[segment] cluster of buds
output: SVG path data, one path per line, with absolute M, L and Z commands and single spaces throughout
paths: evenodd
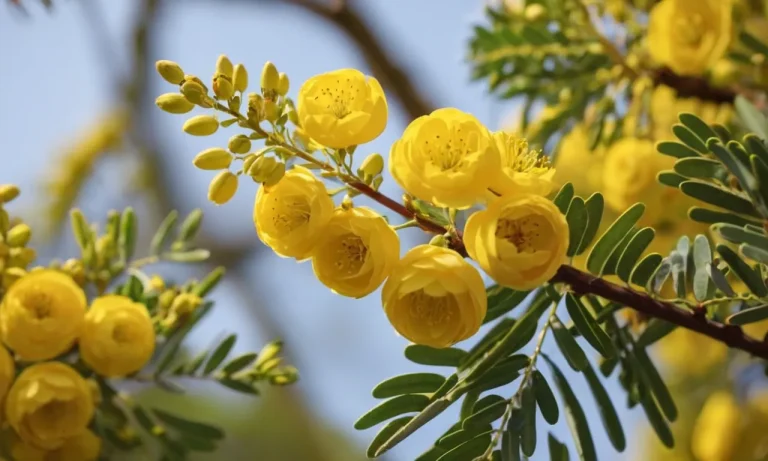
M 158 329 L 166 334 L 184 325 L 191 316 L 202 304 L 202 299 L 199 295 L 189 291 L 185 291 L 180 287 L 172 286 L 166 287 L 165 282 L 156 275 L 153 279 L 153 289 L 156 289 L 159 294 L 156 314 L 154 320 Z
M 14 200 L 21 193 L 16 185 L 0 185 L 0 272 L 2 276 L 0 282 L 0 294 L 26 273 L 28 265 L 32 263 L 36 257 L 35 249 L 27 247 L 31 237 L 31 227 L 16 218 L 11 218 L 5 208 L 6 204 Z

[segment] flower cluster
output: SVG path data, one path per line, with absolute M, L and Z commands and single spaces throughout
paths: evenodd
M 232 140 L 265 139 L 265 147 L 249 154 L 250 142 L 243 141 L 242 150 L 211 148 L 193 160 L 197 167 L 228 168 L 233 157 L 244 161 L 238 173 L 219 173 L 227 176 L 248 175 L 260 184 L 254 206 L 253 217 L 258 238 L 281 257 L 311 261 L 316 278 L 336 293 L 355 298 L 369 295 L 383 284 L 382 301 L 385 313 L 397 331 L 412 342 L 443 348 L 476 334 L 487 312 L 487 298 L 481 273 L 464 257 L 468 255 L 500 285 L 520 290 L 530 290 L 547 282 L 565 260 L 569 234 L 564 215 L 547 197 L 553 189 L 554 169 L 540 152 L 529 148 L 526 140 L 503 132 L 492 133 L 477 118 L 456 108 L 444 108 L 414 120 L 392 146 L 389 155 L 389 172 L 407 194 L 403 205 L 378 193 L 384 162 L 380 155 L 371 153 L 354 173 L 353 156 L 358 146 L 379 137 L 387 123 L 387 100 L 377 80 L 352 69 L 342 69 L 314 76 L 302 85 L 295 104 L 276 83 L 283 79 L 269 62 L 263 69 L 261 92 L 247 95 L 247 100 L 274 104 L 277 112 L 267 117 L 260 108 L 249 105 L 248 114 L 239 113 L 238 95 L 231 92 L 189 95 L 188 86 L 203 87 L 195 76 L 186 76 L 175 62 L 159 61 L 158 70 L 169 82 L 181 85 L 179 95 L 161 95 L 157 105 L 169 112 L 163 101 L 177 99 L 222 112 L 251 133 L 235 135 Z M 426 228 L 440 235 L 429 245 L 417 245 L 400 258 L 400 242 L 396 230 L 414 225 Z M 352 198 L 363 193 L 412 220 L 395 227 L 373 209 L 353 204 Z M 215 115 L 199 115 L 185 122 L 185 132 L 203 116 L 213 125 Z M 461 211 L 469 214 L 462 237 L 456 218 Z M 280 165 L 279 175 L 261 174 L 264 165 Z M 343 186 L 333 191 L 326 188 L 325 178 L 341 182 Z M 216 204 L 230 199 L 230 192 L 223 197 L 208 194 Z M 347 194 L 337 205 L 333 196 L 343 191 Z M 444 221 L 435 228 L 435 215 Z M 222 56 L 217 67 L 230 60 Z M 295 126 L 292 133 L 286 125 L 289 121 Z M 178 71 L 169 79 L 169 69 Z

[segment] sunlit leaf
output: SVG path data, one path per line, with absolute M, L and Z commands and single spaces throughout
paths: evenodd
M 387 398 L 405 394 L 431 393 L 437 391 L 445 381 L 445 377 L 441 375 L 433 373 L 412 373 L 393 377 L 382 382 L 375 386 L 372 392 L 373 397 L 378 398 Z
M 380 423 L 399 415 L 412 412 L 419 412 L 425 409 L 429 402 L 429 397 L 419 394 L 413 394 L 411 395 L 401 395 L 383 402 L 360 417 L 354 424 L 354 428 L 358 430 L 368 429 Z
M 645 207 L 642 203 L 637 203 L 622 214 L 605 232 L 599 239 L 588 256 L 587 261 L 587 269 L 594 274 L 600 275 L 610 256 L 625 236 L 635 225 L 644 213 Z

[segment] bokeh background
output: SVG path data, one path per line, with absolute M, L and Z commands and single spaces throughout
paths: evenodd
M 108 210 L 131 205 L 138 209 L 144 242 L 166 212 L 177 208 L 182 214 L 200 206 L 205 213 L 200 246 L 213 250 L 212 264 L 227 266 L 228 275 L 213 295 L 218 307 L 189 339 L 189 349 L 207 347 L 227 333 L 239 333 L 238 351 L 256 350 L 269 340 L 283 338 L 289 360 L 300 369 L 301 380 L 294 386 L 270 390 L 259 398 L 241 397 L 204 383 L 190 385 L 186 397 L 169 396 L 136 390 L 141 396 L 193 417 L 218 422 L 230 432 L 222 452 L 206 458 L 269 461 L 333 461 L 360 460 L 376 429 L 358 432 L 351 427 L 356 419 L 376 403 L 369 393 L 375 384 L 394 375 L 421 370 L 401 354 L 407 342 L 394 333 L 380 306 L 378 292 L 360 301 L 335 296 L 313 278 L 310 266 L 279 258 L 257 241 L 251 216 L 256 184 L 243 181 L 234 200 L 218 208 L 205 200 L 210 174 L 192 167 L 193 155 L 206 148 L 224 144 L 235 130 L 221 130 L 212 137 L 198 138 L 185 135 L 180 128 L 185 117 L 174 117 L 157 110 L 153 103 L 155 96 L 171 90 L 154 72 L 153 63 L 160 58 L 178 61 L 186 71 L 207 79 L 220 53 L 246 65 L 254 82 L 264 62 L 270 60 L 291 77 L 293 96 L 302 81 L 314 74 L 348 66 L 379 75 L 383 59 L 370 63 L 371 43 L 361 43 L 358 31 L 293 0 L 60 0 L 49 12 L 32 1 L 25 14 L 3 1 L 0 8 L 0 183 L 18 183 L 24 192 L 13 208 L 41 230 L 51 216 L 45 205 L 61 199 L 44 183 L 66 167 L 64 158 L 82 146 L 87 133 L 122 108 L 135 111 L 135 131 L 122 146 L 102 155 L 75 202 L 91 220 L 103 217 Z M 391 144 L 420 109 L 453 106 L 472 113 L 491 128 L 501 127 L 512 106 L 498 103 L 481 84 L 471 84 L 465 54 L 473 23 L 482 21 L 483 2 L 469 0 L 359 0 L 349 5 L 385 52 L 386 62 L 403 71 L 399 96 L 382 77 L 390 102 L 389 124 L 383 135 L 360 151 L 387 153 Z M 597 423 L 599 417 L 582 377 L 569 375 L 576 392 L 583 397 L 600 459 L 626 459 L 646 443 L 636 410 L 627 412 L 615 379 L 604 380 L 628 432 L 629 448 L 624 455 L 616 455 Z M 387 460 L 413 460 L 454 422 L 459 408 L 453 408 L 386 455 Z M 75 254 L 76 248 L 67 227 L 55 226 L 48 236 L 39 231 L 33 241 L 40 250 L 40 260 Z M 426 238 L 416 230 L 402 232 L 404 249 Z M 126 107 L 124 93 L 126 80 L 134 81 L 137 92 Z M 553 431 L 560 440 L 571 441 L 563 418 Z M 391 181 L 385 181 L 384 193 L 400 195 Z M 540 420 L 540 448 L 546 445 L 545 423 Z M 202 276 L 211 268 L 200 266 L 191 275 Z M 533 459 L 549 459 L 544 448 Z M 156 271 L 184 270 L 160 265 Z M 545 352 L 555 345 L 548 339 Z

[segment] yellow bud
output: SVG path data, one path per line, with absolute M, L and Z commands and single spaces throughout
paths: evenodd
M 228 144 L 228 147 L 231 152 L 238 154 L 243 154 L 249 151 L 251 147 L 251 142 L 247 135 L 239 134 L 231 137 Z
M 711 70 L 711 74 L 710 76 L 713 84 L 717 86 L 727 86 L 732 84 L 735 82 L 737 75 L 737 69 L 733 61 L 726 59 L 721 59 L 715 63 Z
M 198 115 L 187 120 L 183 126 L 183 131 L 190 135 L 199 136 L 205 136 L 210 135 L 216 132 L 219 126 L 219 122 L 214 116 L 206 115 Z
M 288 76 L 284 73 L 279 73 L 278 92 L 281 96 L 285 96 L 288 92 L 290 87 L 290 82 Z
M 237 64 L 234 68 L 233 84 L 235 91 L 243 92 L 247 89 L 248 83 L 248 74 L 246 68 L 241 64 Z
M 180 91 L 189 102 L 200 105 L 204 104 L 207 93 L 206 88 L 200 83 L 196 81 L 190 80 L 184 83 L 181 87 Z
M 546 9 L 543 5 L 536 3 L 538 4 L 531 4 L 526 7 L 524 12 L 525 18 L 529 21 L 536 21 L 542 19 L 547 13 Z
M 31 237 L 31 228 L 26 224 L 18 224 L 10 229 L 8 232 L 6 241 L 9 246 L 14 247 L 21 247 L 26 245 L 29 241 Z
M 234 92 L 234 88 L 229 78 L 225 76 L 219 75 L 213 79 L 213 83 L 212 85 L 214 93 L 218 99 L 223 100 L 229 100 L 233 96 Z
M 249 170 L 253 164 L 257 159 L 257 158 L 256 154 L 249 154 L 244 158 L 242 168 L 242 172 L 247 175 Z
M 77 259 L 72 258 L 67 260 L 62 266 L 61 269 L 63 271 L 68 275 L 79 285 L 84 285 L 86 278 L 85 270 L 82 261 Z
M 201 152 L 194 158 L 193 163 L 197 168 L 204 170 L 218 170 L 228 168 L 232 161 L 232 155 L 224 149 L 220 148 L 210 148 Z
M 20 190 L 17 185 L 9 184 L 0 185 L 0 202 L 6 203 L 10 202 L 20 195 Z
M 33 248 L 21 247 L 17 247 L 15 248 L 11 248 L 9 254 L 9 258 L 7 262 L 8 266 L 13 267 L 20 267 L 24 268 L 34 261 L 37 255 L 35 250 Z
M 26 275 L 27 271 L 21 268 L 17 267 L 13 267 L 5 270 L 2 275 L 2 287 L 7 289 L 15 282 L 21 278 Z
M 272 170 L 269 175 L 263 183 L 265 186 L 270 187 L 275 185 L 284 177 L 285 173 L 285 163 L 279 162 Z
M 156 69 L 161 76 L 163 78 L 170 83 L 175 84 L 179 84 L 184 81 L 185 75 L 183 71 L 180 66 L 176 63 L 172 61 L 166 60 L 161 60 L 156 62 Z
M 266 363 L 275 358 L 281 352 L 283 343 L 280 341 L 273 341 L 264 346 L 262 350 L 258 353 L 258 357 L 256 361 L 253 365 L 254 368 L 260 368 Z
M 157 292 L 161 292 L 166 289 L 164 288 L 166 287 L 165 282 L 162 277 L 158 276 L 159 275 L 155 275 L 150 278 L 149 285 L 152 290 Z
M 177 293 L 171 289 L 169 289 L 162 292 L 158 298 L 158 305 L 161 309 L 165 310 L 171 308 L 177 297 Z
M 174 297 L 173 301 L 170 307 L 171 311 L 178 316 L 183 316 L 191 314 L 202 302 L 202 299 L 197 295 L 190 293 L 183 293 Z
M 383 157 L 377 153 L 373 153 L 366 157 L 360 167 L 361 172 L 366 175 L 375 176 L 379 175 L 382 171 L 384 166 L 384 162 Z
M 268 61 L 265 64 L 262 70 L 261 79 L 261 84 L 262 94 L 269 99 L 278 90 L 280 77 L 276 67 L 273 63 Z
M 208 193 L 208 199 L 212 202 L 218 205 L 221 205 L 228 202 L 234 195 L 238 186 L 238 179 L 236 175 L 227 170 L 223 170 L 210 182 Z
M 220 55 L 217 61 L 216 66 L 216 75 L 223 75 L 230 79 L 233 77 L 233 64 L 226 55 Z
M 182 94 L 176 93 L 167 93 L 160 96 L 156 99 L 156 105 L 163 111 L 174 114 L 183 114 L 189 112 L 194 108 L 194 104 L 186 97 Z
M 444 235 L 436 235 L 430 240 L 429 244 L 435 246 L 442 247 L 446 247 L 448 246 L 448 242 Z
M 271 122 L 275 122 L 279 118 L 280 114 L 280 108 L 274 100 L 268 99 L 264 101 L 264 115 L 266 120 Z
M 249 120 L 254 121 L 258 123 L 264 118 L 264 100 L 262 96 L 253 92 L 248 95 L 248 116 Z
M 270 175 L 272 171 L 276 168 L 278 161 L 273 157 L 262 156 L 253 161 L 247 172 L 256 182 L 264 182 Z

